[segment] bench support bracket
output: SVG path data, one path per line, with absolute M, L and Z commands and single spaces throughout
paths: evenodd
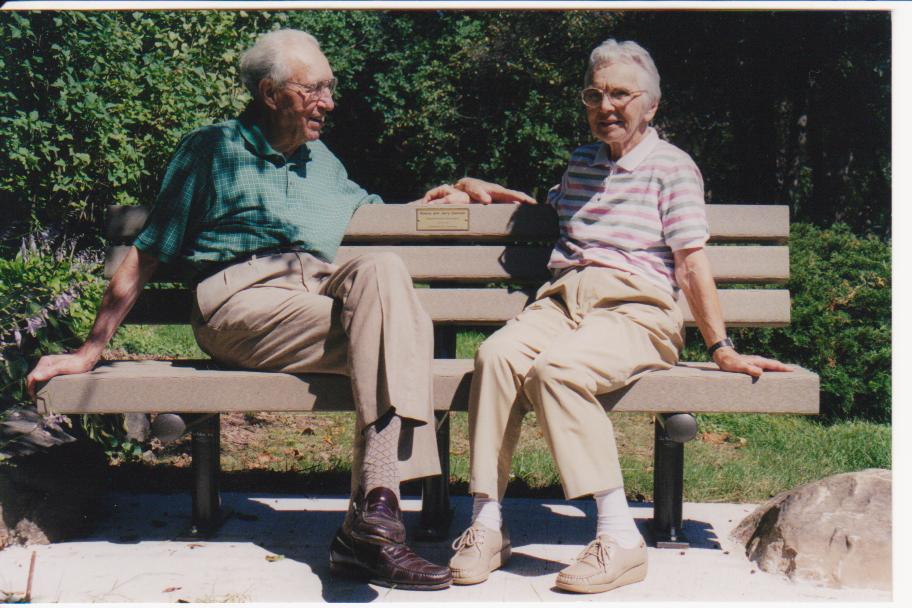
M 654 513 L 650 528 L 656 548 L 671 548 L 675 549 L 688 548 L 690 544 L 683 531 L 682 513 L 683 495 L 684 443 L 670 438 L 664 423 L 664 419 L 660 414 L 655 422 L 654 477 Z

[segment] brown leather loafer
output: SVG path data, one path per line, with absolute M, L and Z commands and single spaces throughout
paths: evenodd
M 344 526 L 346 533 L 356 540 L 363 542 L 402 544 L 406 539 L 406 532 L 397 498 L 391 489 L 380 487 L 372 489 L 364 498 L 362 503 L 360 499 L 360 493 L 353 502 L 354 507 L 350 518 L 345 521 L 349 524 Z
M 347 534 L 340 528 L 332 542 L 330 549 L 330 566 L 333 574 L 367 579 L 371 584 L 409 590 L 437 590 L 449 587 L 452 581 L 452 577 L 449 568 L 431 563 L 415 553 L 407 545 L 384 542 L 378 543 L 369 543 L 358 541 Z

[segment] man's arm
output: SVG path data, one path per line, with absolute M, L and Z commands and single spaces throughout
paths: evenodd
M 712 275 L 708 258 L 703 248 L 678 250 L 674 252 L 675 264 L 675 277 L 686 297 L 695 320 L 707 347 L 711 346 L 726 337 L 726 333 L 716 286 Z M 740 372 L 746 373 L 754 377 L 758 377 L 765 371 L 791 371 L 791 368 L 778 361 L 758 356 L 738 354 L 733 347 L 722 347 L 713 352 L 713 359 L 723 371 Z
M 154 273 L 159 263 L 157 259 L 132 247 L 112 278 L 104 293 L 97 315 L 88 339 L 78 350 L 70 354 L 43 356 L 27 377 L 27 390 L 34 399 L 37 382 L 45 382 L 58 375 L 81 373 L 92 369 L 123 320 L 135 303 L 141 293 L 144 286 Z
M 467 204 L 475 202 L 483 204 L 498 203 L 513 203 L 536 204 L 536 200 L 527 194 L 475 178 L 466 177 L 459 180 L 453 185 L 445 184 L 437 187 L 427 192 L 424 197 L 415 203 Z

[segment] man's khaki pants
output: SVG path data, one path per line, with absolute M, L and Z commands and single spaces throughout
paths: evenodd
M 521 420 L 531 405 L 556 462 L 566 498 L 574 498 L 623 486 L 623 482 L 612 425 L 596 396 L 624 387 L 649 370 L 666 369 L 677 363 L 682 341 L 682 316 L 672 297 L 642 278 L 614 269 L 599 267 L 585 267 L 569 270 L 537 291 L 536 301 L 484 342 L 477 352 L 469 406 L 469 421 L 471 448 L 471 493 L 503 499 L 509 477 L 512 457 L 520 434 Z
M 337 266 L 305 253 L 283 253 L 256 258 L 230 266 L 199 283 L 196 290 L 196 305 L 191 322 L 200 347 L 221 363 L 244 368 L 295 373 L 320 372 L 350 376 L 356 411 L 352 480 L 353 490 L 359 481 L 364 448 L 363 430 L 393 407 L 403 421 L 398 457 L 402 481 L 441 473 L 433 419 L 431 362 L 433 357 L 433 331 L 431 321 L 416 297 L 408 271 L 399 257 L 388 253 L 364 255 Z

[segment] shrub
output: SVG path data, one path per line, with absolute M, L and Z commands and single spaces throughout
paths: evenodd
M 802 223 L 793 223 L 791 231 L 790 258 L 791 274 L 788 286 L 792 297 L 792 319 L 789 327 L 774 329 L 734 329 L 730 332 L 740 351 L 760 354 L 803 366 L 821 376 L 821 413 L 825 419 L 863 419 L 878 422 L 889 422 L 891 417 L 891 280 L 890 241 L 873 236 L 857 236 L 843 223 L 825 229 Z M 685 353 L 685 358 L 695 359 L 705 358 L 701 339 L 695 335 Z

